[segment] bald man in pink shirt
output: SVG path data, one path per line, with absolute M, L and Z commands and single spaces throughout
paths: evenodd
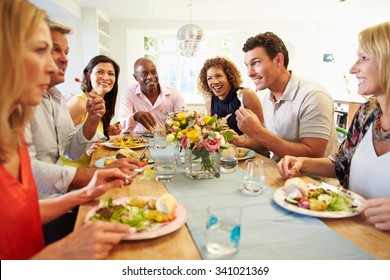
M 150 131 L 154 128 L 163 126 L 168 113 L 173 112 L 180 112 L 186 109 L 186 104 L 181 94 L 177 89 L 159 84 L 159 79 L 157 70 L 155 64 L 151 60 L 144 58 L 139 58 L 134 65 L 134 72 L 133 76 L 138 83 L 130 86 L 122 93 L 119 111 L 119 120 L 123 128 L 123 132 L 136 132 L 141 133 Z

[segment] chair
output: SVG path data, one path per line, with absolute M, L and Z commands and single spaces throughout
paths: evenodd
M 341 127 L 336 127 L 336 131 L 339 133 L 344 134 L 342 135 L 347 136 L 348 135 L 348 131 L 345 129 Z
M 336 127 L 336 130 L 339 143 L 342 143 L 345 139 L 347 137 L 348 131 L 345 129 L 341 127 Z

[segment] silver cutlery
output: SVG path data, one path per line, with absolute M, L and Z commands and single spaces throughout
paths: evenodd
M 145 155 L 146 151 L 148 148 L 148 147 L 147 145 L 139 156 L 138 159 L 141 160 L 142 160 Z

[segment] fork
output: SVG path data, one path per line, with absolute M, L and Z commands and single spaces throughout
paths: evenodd
M 148 148 L 148 147 L 147 145 L 139 156 L 138 159 L 141 160 L 142 160 L 145 155 L 146 151 Z
M 125 177 L 127 178 L 124 179 L 128 180 L 131 180 L 132 179 L 139 174 L 142 174 L 144 172 L 144 168 L 142 166 L 141 168 L 137 168 L 133 170 L 133 173 Z

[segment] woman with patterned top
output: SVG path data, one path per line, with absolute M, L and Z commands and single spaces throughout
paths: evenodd
M 368 221 L 375 225 L 378 230 L 390 230 L 390 173 L 386 166 L 390 166 L 390 40 L 390 21 L 362 30 L 359 35 L 359 46 L 357 52 L 358 59 L 350 70 L 350 74 L 355 74 L 358 81 L 358 93 L 363 96 L 371 97 L 368 101 L 361 105 L 354 118 L 345 141 L 340 145 L 338 153 L 334 154 L 328 158 L 317 159 L 285 156 L 278 166 L 280 174 L 285 178 L 289 177 L 289 170 L 301 170 L 329 177 L 337 177 L 343 186 L 367 198 L 362 205 L 362 210 L 367 217 Z

